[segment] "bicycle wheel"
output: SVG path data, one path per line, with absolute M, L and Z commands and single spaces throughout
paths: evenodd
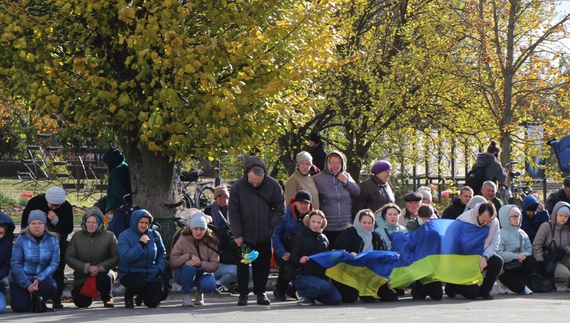
M 193 208 L 194 207 L 194 203 L 192 198 L 189 192 L 185 190 L 183 190 L 179 193 L 178 197 L 178 201 L 183 201 L 183 203 L 182 207 L 185 209 Z
M 199 203 L 199 209 L 202 209 L 213 203 L 215 199 L 214 196 L 214 188 L 207 186 L 205 186 L 200 189 L 199 198 L 198 197 Z
M 509 203 L 509 194 L 508 190 L 504 187 L 500 187 L 497 191 L 496 196 L 503 204 L 504 205 L 510 204 Z M 498 213 L 498 210 L 497 211 Z

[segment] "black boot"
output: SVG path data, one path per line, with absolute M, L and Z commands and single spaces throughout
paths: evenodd
M 133 298 L 125 298 L 125 300 L 124 298 L 125 308 L 134 308 Z
M 265 293 L 261 293 L 257 295 L 257 304 L 262 305 L 270 305 L 271 303 L 267 297 Z
M 248 303 L 248 295 L 240 295 L 237 303 L 238 306 L 246 306 Z
M 139 295 L 137 295 L 135 299 L 135 303 L 137 306 L 141 306 L 142 305 L 142 301 L 143 301 L 141 296 Z

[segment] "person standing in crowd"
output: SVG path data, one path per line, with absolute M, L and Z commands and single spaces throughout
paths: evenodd
M 52 307 L 55 309 L 63 308 L 61 301 L 63 291 L 65 287 L 65 279 L 64 275 L 65 263 L 65 254 L 68 243 L 68 236 L 73 230 L 73 210 L 71 204 L 66 201 L 66 193 L 61 187 L 55 186 L 48 189 L 45 194 L 41 194 L 34 197 L 29 200 L 22 214 L 22 229 L 25 229 L 28 222 L 28 216 L 32 210 L 40 210 L 47 214 L 46 230 L 52 232 L 57 233 L 59 237 L 59 249 L 60 254 L 59 259 L 60 263 L 57 269 L 53 274 L 53 278 L 57 284 L 57 292 L 52 301 Z
M 315 210 L 303 219 L 304 225 L 302 232 L 298 234 L 293 238 L 289 262 L 298 269 L 294 284 L 297 289 L 296 293 L 300 304 L 304 306 L 309 305 L 315 305 L 316 300 L 326 305 L 339 305 L 342 301 L 342 297 L 336 288 L 325 274 L 325 268 L 309 258 L 312 255 L 323 252 L 328 250 L 328 239 L 322 232 L 327 225 L 327 221 L 323 212 L 319 210 Z
M 348 172 L 346 172 L 346 165 L 344 157 L 339 151 L 333 151 L 327 155 L 324 171 L 315 176 L 314 180 L 319 193 L 319 198 L 321 210 L 326 214 L 329 223 L 324 233 L 327 237 L 331 246 L 334 246 L 336 238 L 352 221 L 352 199 L 358 197 L 360 193 L 360 188 L 354 181 Z
M 355 218 L 354 225 L 346 229 L 338 236 L 334 248 L 338 250 L 343 250 L 350 253 L 355 259 L 358 254 L 369 251 L 378 250 L 384 250 L 384 243 L 381 236 L 374 230 L 374 213 L 369 209 L 365 209 L 358 212 Z M 358 290 L 339 281 L 331 280 L 333 284 L 337 289 L 341 295 L 343 303 L 354 303 L 360 297 L 361 300 L 368 303 L 376 302 L 377 298 L 369 296 L 360 296 Z M 395 300 L 395 293 L 389 289 L 388 284 L 384 284 L 378 291 L 378 295 L 382 301 Z
M 55 298 L 58 288 L 55 280 L 51 277 L 57 269 L 60 262 L 59 237 L 57 233 L 46 230 L 47 222 L 46 212 L 37 209 L 29 211 L 26 218 L 26 227 L 20 233 L 13 247 L 11 262 L 11 269 L 9 275 L 10 298 L 11 298 L 10 304 L 13 312 L 19 313 L 28 312 L 31 310 L 33 293 L 38 292 L 46 300 Z
M 522 222 L 521 229 L 525 231 L 528 235 L 531 242 L 533 242 L 537 232 L 542 223 L 549 222 L 550 218 L 549 212 L 545 208 L 544 204 L 540 203 L 536 197 L 532 194 L 525 197 L 522 202 Z
M 313 211 L 312 200 L 312 195 L 307 191 L 301 190 L 297 192 L 294 198 L 290 200 L 283 219 L 276 227 L 272 239 L 274 251 L 274 259 L 279 268 L 277 283 L 273 292 L 274 298 L 278 301 L 286 301 L 286 295 L 294 296 L 294 293 L 288 292 L 289 282 L 284 276 L 284 271 L 289 262 L 291 247 L 291 242 L 294 236 L 302 231 L 303 227 L 303 220 L 306 215 Z
M 498 210 L 502 207 L 502 203 L 496 196 L 497 189 L 497 185 L 492 181 L 485 181 L 483 184 L 481 191 L 482 196 L 486 198 L 488 202 L 492 202 L 496 209 L 497 210 Z
M 122 153 L 115 148 L 111 148 L 103 155 L 103 159 L 109 170 L 105 213 L 116 210 L 122 205 L 124 196 L 131 193 L 131 186 L 129 168 Z M 131 203 L 130 195 L 127 199 L 127 203 Z
M 15 225 L 12 219 L 8 216 L 0 212 L 0 314 L 4 313 L 6 308 L 5 285 L 5 280 L 7 283 L 7 277 L 9 273 L 12 252 L 13 242 L 13 233 L 15 229 Z
M 65 256 L 66 263 L 74 270 L 73 281 L 73 288 L 71 292 L 74 304 L 78 307 L 90 307 L 93 301 L 92 297 L 85 296 L 80 293 L 86 281 L 90 277 L 95 277 L 96 285 L 105 308 L 114 307 L 114 302 L 112 292 L 112 286 L 116 276 L 115 269 L 119 262 L 119 256 L 117 248 L 117 239 L 113 233 L 104 229 L 104 223 L 103 214 L 99 208 L 95 207 L 91 207 L 86 210 L 82 220 L 81 226 L 82 230 L 74 233 L 69 243 Z
M 310 173 L 313 157 L 308 152 L 302 151 L 296 155 L 297 165 L 295 172 L 290 176 L 285 185 L 285 200 L 289 201 L 294 198 L 298 191 L 303 190 L 308 191 L 311 195 L 313 199 L 313 206 L 315 209 L 319 209 L 318 191 Z
M 119 235 L 117 247 L 119 254 L 118 279 L 122 285 L 126 287 L 124 294 L 125 308 L 134 308 L 133 298 L 136 296 L 136 303 L 138 307 L 143 303 L 150 308 L 155 308 L 159 307 L 161 299 L 161 286 L 159 278 L 166 268 L 166 252 L 159 232 L 149 229 L 154 217 L 145 209 L 140 209 L 133 212 L 131 216 L 130 228 L 124 231 Z
M 491 291 L 496 280 L 503 266 L 503 262 L 502 258 L 495 254 L 500 243 L 499 222 L 496 217 L 496 211 L 492 202 L 485 202 L 475 206 L 475 208 L 460 215 L 457 220 L 472 224 L 480 227 L 489 226 L 490 229 L 485 240 L 484 250 L 479 263 L 479 268 L 481 272 L 486 271 L 483 282 L 480 286 L 476 285 L 459 285 L 446 283 L 445 290 L 446 295 L 450 298 L 455 298 L 456 293 L 460 293 L 467 299 L 474 299 L 481 297 L 486 300 L 492 300 L 493 298 Z
M 499 211 L 499 220 L 501 225 L 500 234 L 500 244 L 497 253 L 503 260 L 505 264 L 515 260 L 521 263 L 519 268 L 502 272 L 498 277 L 497 283 L 498 287 L 498 293 L 507 294 L 507 288 L 516 293 L 524 295 L 534 294 L 528 286 L 530 285 L 533 272 L 536 266 L 536 261 L 532 254 L 532 246 L 529 237 L 521 228 L 521 212 L 515 205 L 505 205 Z
M 218 240 L 209 228 L 204 214 L 200 212 L 193 215 L 189 225 L 182 230 L 180 238 L 174 246 L 170 258 L 170 264 L 174 272 L 173 276 L 177 284 L 182 285 L 183 298 L 182 307 L 192 307 L 195 305 L 204 305 L 203 293 L 209 293 L 215 290 L 216 286 L 216 280 L 213 273 L 218 269 L 219 263 L 219 256 L 216 249 Z M 194 303 L 192 302 L 191 295 L 191 291 L 194 286 L 196 287 Z
M 506 184 L 508 175 L 506 170 L 502 166 L 499 159 L 499 156 L 501 152 L 501 147 L 496 145 L 498 144 L 494 141 L 491 141 L 486 153 L 482 153 L 478 154 L 476 162 L 474 167 L 480 167 L 484 169 L 484 181 L 491 181 L 497 185 L 497 180 L 499 184 Z M 475 194 L 479 194 L 481 192 L 475 192 Z M 486 194 L 481 194 L 484 196 Z
M 320 171 L 324 170 L 327 154 L 323 145 L 321 136 L 317 133 L 311 133 L 308 138 L 308 151 L 313 158 L 313 163 Z
M 393 203 L 388 203 L 375 213 L 375 218 L 377 225 L 376 231 L 382 238 L 384 246 L 383 250 L 391 250 L 392 241 L 390 235 L 395 232 L 400 232 L 404 233 L 408 232 L 406 228 L 398 223 L 401 211 L 397 205 Z
M 465 186 L 460 189 L 459 196 L 454 198 L 451 204 L 444 211 L 441 218 L 448 219 L 455 219 L 465 211 L 466 206 L 474 195 L 473 190 L 469 186 Z
M 553 279 L 554 283 L 566 283 L 566 292 L 570 292 L 570 229 L 568 225 L 568 219 L 570 215 L 570 204 L 566 202 L 560 201 L 554 206 L 552 215 L 549 222 L 541 224 L 532 245 L 533 255 L 537 262 L 536 268 L 539 269 L 543 268 L 544 262 L 544 252 L 545 250 L 554 254 L 556 263 Z
M 419 209 L 423 196 L 419 193 L 415 192 L 411 192 L 404 195 L 404 199 L 406 207 L 403 209 L 401 214 L 398 220 L 398 224 L 405 227 L 409 221 L 413 220 L 417 217 L 417 213 Z
M 274 229 L 283 218 L 285 211 L 284 195 L 279 183 L 268 175 L 265 165 L 259 156 L 248 156 L 244 163 L 244 176 L 236 181 L 232 186 L 229 204 L 229 215 L 232 232 L 237 246 L 241 248 L 243 244 L 258 252 L 258 258 L 251 263 L 253 278 L 253 291 L 257 296 L 257 305 L 271 305 L 265 291 L 268 279 L 272 254 L 271 241 Z M 237 305 L 244 306 L 248 304 L 248 297 L 249 265 L 239 262 L 237 266 L 238 290 L 240 294 Z
M 370 177 L 366 179 L 359 184 L 360 190 L 360 194 L 352 201 L 352 213 L 353 217 L 361 210 L 365 209 L 378 210 L 386 204 L 395 202 L 394 194 L 388 182 L 392 171 L 392 166 L 387 160 L 380 160 L 371 167 L 371 173 Z
M 567 176 L 563 182 L 563 187 L 551 193 L 548 197 L 545 202 L 545 207 L 549 214 L 553 214 L 554 207 L 557 203 L 561 201 L 565 202 L 570 203 L 570 176 Z
M 218 283 L 216 287 L 216 292 L 220 294 L 226 294 L 237 293 L 237 276 L 238 248 L 233 238 L 228 222 L 228 206 L 229 194 L 227 186 L 222 184 L 216 187 L 214 191 L 214 202 L 205 208 L 204 213 L 212 217 L 212 223 L 210 227 L 219 241 L 217 248 L 217 252 L 220 259 L 218 269 L 214 272 L 214 276 Z

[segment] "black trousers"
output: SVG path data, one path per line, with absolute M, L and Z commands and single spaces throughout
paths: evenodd
M 412 289 L 412 295 L 415 300 L 425 299 L 428 295 L 432 300 L 442 300 L 443 296 L 442 282 L 434 282 L 423 285 L 420 281 L 415 281 L 414 285 Z
M 265 292 L 266 287 L 270 270 L 270 263 L 272 254 L 271 247 L 271 242 L 258 242 L 254 245 L 249 245 L 252 249 L 257 251 L 259 254 L 257 259 L 251 263 L 253 279 L 253 290 L 254 294 L 258 295 Z M 249 265 L 247 264 L 241 263 L 241 254 L 238 258 L 237 269 L 237 283 L 239 295 L 245 295 L 249 294 L 248 283 L 249 285 Z
M 447 294 L 453 292 L 462 294 L 465 298 L 470 299 L 474 299 L 480 296 L 485 294 L 490 293 L 497 278 L 503 266 L 503 262 L 502 258 L 496 255 L 491 256 L 487 263 L 487 267 L 484 269 L 486 272 L 483 282 L 480 286 L 478 285 L 458 285 L 447 283 L 445 288 Z
M 57 292 L 52 300 L 53 304 L 61 304 L 61 300 L 63 292 L 65 288 L 65 279 L 64 272 L 66 264 L 65 261 L 65 255 L 68 243 L 67 239 L 59 242 L 60 250 L 60 259 L 58 267 L 53 274 L 52 277 L 55 281 L 57 285 Z
M 521 267 L 516 270 L 505 272 L 497 278 L 509 289 L 514 292 L 519 293 L 523 293 L 525 286 L 531 286 L 530 281 L 532 277 L 533 272 L 536 266 L 536 259 L 532 256 L 527 256 L 525 260 L 522 263 Z
M 276 284 L 276 288 L 279 292 L 284 293 L 286 292 L 289 281 L 283 278 L 285 266 L 289 263 L 286 261 L 279 257 L 275 255 L 274 258 L 275 262 L 278 266 L 279 267 L 278 276 Z
M 156 308 L 160 304 L 161 300 L 161 285 L 159 281 L 151 282 L 147 282 L 141 274 L 135 273 L 127 273 L 120 279 L 120 283 L 126 287 L 124 295 L 125 299 L 129 298 L 132 299 L 136 295 L 141 298 L 145 305 L 150 308 Z
M 112 297 L 111 293 L 113 281 L 113 275 L 109 273 L 99 273 L 96 277 L 96 283 L 97 289 L 101 296 L 101 300 L 106 301 L 110 300 Z M 74 304 L 78 307 L 88 307 L 92 305 L 93 299 L 89 297 L 79 294 L 84 284 L 80 284 L 72 289 L 71 293 L 73 300 Z

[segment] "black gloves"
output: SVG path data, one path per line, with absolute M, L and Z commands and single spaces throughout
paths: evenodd
M 555 259 L 557 262 L 561 260 L 566 254 L 566 250 L 563 248 L 562 248 L 558 250 L 555 256 Z

